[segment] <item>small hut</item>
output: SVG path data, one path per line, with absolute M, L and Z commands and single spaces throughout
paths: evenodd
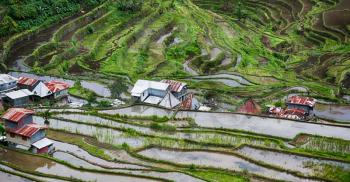
M 253 99 L 248 99 L 243 105 L 239 107 L 237 111 L 240 113 L 255 114 L 259 114 L 261 113 L 261 109 L 260 105 L 256 103 Z

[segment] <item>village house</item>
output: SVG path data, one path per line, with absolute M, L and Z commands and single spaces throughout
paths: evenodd
M 17 87 L 21 89 L 28 89 L 29 91 L 33 91 L 38 84 L 42 82 L 41 81 L 33 78 L 25 77 L 19 77 L 17 84 Z
M 46 131 L 47 127 L 33 123 L 33 117 L 34 111 L 32 110 L 21 108 L 11 108 L 4 113 L 2 117 L 1 117 L 5 124 L 6 138 L 10 146 L 22 148 L 30 150 L 35 153 L 50 153 L 53 149 L 53 142 L 45 137 L 46 135 Z
M 170 85 L 170 90 L 171 92 L 178 100 L 183 101 L 185 100 L 187 93 L 187 84 L 182 82 L 171 80 L 163 80 L 160 82 L 165 83 L 166 83 Z
M 50 82 L 46 82 L 45 85 L 52 94 L 50 97 L 57 99 L 61 98 L 69 96 L 68 95 L 68 90 L 70 86 L 66 83 L 57 81 L 48 81 Z
M 22 89 L 20 90 L 9 92 L 4 94 L 4 97 L 2 98 L 4 106 L 5 105 L 15 107 L 23 106 L 29 104 L 31 100 L 31 96 L 34 94 L 27 89 Z
M 237 111 L 240 113 L 253 114 L 255 114 L 256 115 L 261 113 L 261 108 L 259 104 L 257 103 L 256 102 L 256 101 L 252 99 L 248 99 L 243 105 L 239 107 Z
M 152 81 L 146 80 L 138 80 L 131 91 L 131 95 L 138 101 L 145 103 L 157 105 L 168 108 L 174 108 L 178 106 L 181 102 L 172 92 L 172 91 L 178 93 L 178 96 L 182 97 L 181 92 L 183 90 L 176 87 L 172 87 L 171 84 L 163 82 Z M 184 84 L 180 84 L 183 85 L 178 87 L 184 88 Z
M 287 106 L 287 109 L 294 110 L 292 109 L 304 110 L 306 115 L 310 115 L 313 113 L 313 109 L 316 103 L 316 100 L 312 98 L 295 95 L 288 98 L 286 102 Z
M 12 90 L 16 88 L 17 86 L 17 81 L 18 79 L 9 75 L 5 74 L 0 74 L 0 92 L 4 92 Z

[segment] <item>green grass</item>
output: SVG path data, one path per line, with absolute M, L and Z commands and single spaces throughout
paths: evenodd
M 244 176 L 232 173 L 230 174 L 218 171 L 212 171 L 208 170 L 204 171 L 195 170 L 191 170 L 189 173 L 195 176 L 197 176 L 203 179 L 214 182 L 247 182 L 250 180 L 245 177 Z

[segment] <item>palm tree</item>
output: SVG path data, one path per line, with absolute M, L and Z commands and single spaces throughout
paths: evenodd
M 49 109 L 47 110 L 46 111 L 42 113 L 42 117 L 46 120 L 45 121 L 44 123 L 48 125 L 49 124 L 49 120 L 52 116 L 52 114 Z

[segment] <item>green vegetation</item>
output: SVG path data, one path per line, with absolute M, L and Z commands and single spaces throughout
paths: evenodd
M 191 170 L 191 172 L 190 173 L 195 176 L 198 176 L 206 180 L 216 182 L 245 182 L 249 181 L 247 178 L 236 174 L 230 174 L 218 171 L 212 171 L 208 170 L 204 171 L 200 170 Z
M 69 87 L 68 93 L 76 97 L 85 99 L 91 103 L 96 101 L 96 93 L 81 86 L 81 83 L 78 79 L 74 84 L 74 86 L 70 88 Z M 106 106 L 104 105 L 108 103 L 101 102 L 101 106 Z

